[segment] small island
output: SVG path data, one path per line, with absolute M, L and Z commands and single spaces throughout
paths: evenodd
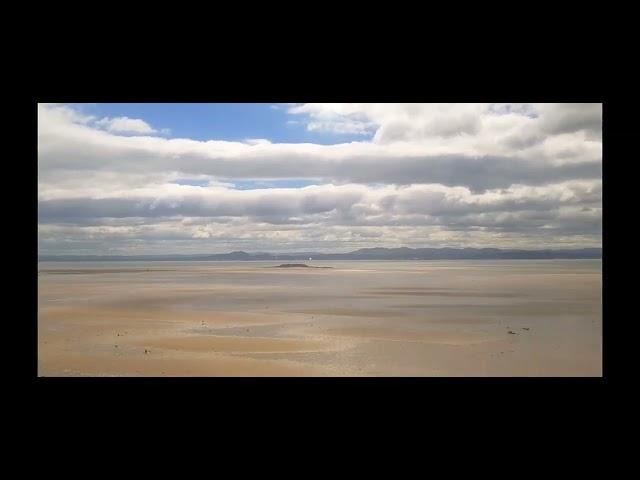
M 312 266 L 305 264 L 289 263 L 291 264 L 282 264 L 277 266 L 267 267 L 268 268 L 312 268 L 329 269 L 334 267 L 320 266 Z

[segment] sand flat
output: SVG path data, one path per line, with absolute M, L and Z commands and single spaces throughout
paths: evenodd
M 602 370 L 601 261 L 460 261 L 450 262 L 328 262 L 331 269 L 270 269 L 266 263 L 163 262 L 76 265 L 56 264 L 42 265 L 40 270 L 73 270 L 92 273 L 39 275 L 38 373 L 47 376 L 522 376 L 601 376 Z
M 331 349 L 328 343 L 315 340 L 299 340 L 283 338 L 268 338 L 233 336 L 196 335 L 181 335 L 180 336 L 145 338 L 137 340 L 133 343 L 141 346 L 165 350 L 222 352 L 233 353 L 277 353 L 321 351 Z
M 345 328 L 328 330 L 328 334 L 340 336 L 345 335 L 368 339 L 391 341 L 424 343 L 425 344 L 456 345 L 471 345 L 488 342 L 500 341 L 502 337 L 476 333 L 443 331 L 434 330 L 429 332 L 411 332 L 388 328 L 374 328 L 361 327 L 357 328 Z
M 234 357 L 219 355 L 212 356 L 179 353 L 169 356 L 149 354 L 134 356 L 130 355 L 124 356 L 90 355 L 73 353 L 50 356 L 45 356 L 39 363 L 40 376 L 62 377 L 67 376 L 100 376 L 203 377 L 217 376 L 224 377 L 240 377 L 271 376 L 275 377 L 298 376 L 324 376 L 335 373 L 324 369 L 293 362 Z

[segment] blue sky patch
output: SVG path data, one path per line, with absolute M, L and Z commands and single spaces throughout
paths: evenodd
M 286 106 L 266 103 L 202 103 L 188 104 L 166 103 L 94 103 L 90 104 L 71 104 L 86 115 L 93 115 L 98 119 L 106 117 L 112 118 L 125 117 L 133 119 L 142 119 L 159 132 L 169 130 L 159 135 L 170 138 L 186 138 L 203 141 L 212 140 L 239 141 L 258 138 L 267 139 L 274 143 L 301 143 L 330 144 L 369 140 L 374 135 L 341 134 L 327 131 L 307 130 L 307 116 L 288 114 Z

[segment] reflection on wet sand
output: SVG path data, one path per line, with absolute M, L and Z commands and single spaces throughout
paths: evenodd
M 330 269 L 268 269 L 268 262 L 179 262 L 41 263 L 39 267 L 38 369 L 41 376 L 526 376 L 600 376 L 602 372 L 601 333 L 601 261 L 324 262 Z

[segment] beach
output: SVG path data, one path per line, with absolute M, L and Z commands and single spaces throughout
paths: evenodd
M 344 376 L 496 377 L 511 376 L 602 376 L 602 264 L 600 260 L 464 260 L 456 261 L 348 261 L 306 262 L 311 266 L 332 268 L 274 268 L 275 262 L 40 262 L 38 266 L 38 375 L 48 377 L 73 376 L 179 377 L 240 376 Z

